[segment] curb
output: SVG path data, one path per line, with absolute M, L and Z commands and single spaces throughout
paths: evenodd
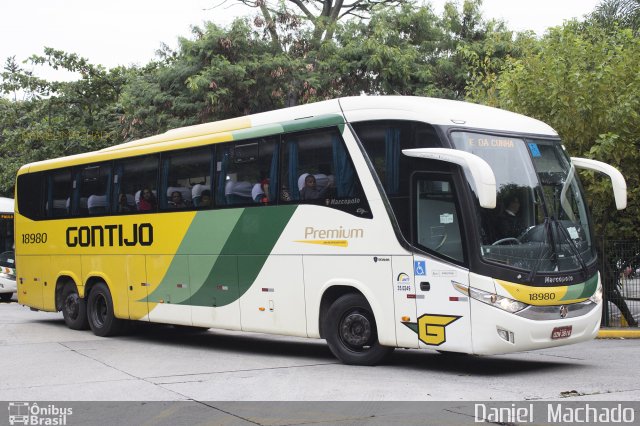
M 598 333 L 597 338 L 605 338 L 603 339 L 612 338 L 636 339 L 640 338 L 640 328 L 622 328 L 618 329 L 601 329 Z

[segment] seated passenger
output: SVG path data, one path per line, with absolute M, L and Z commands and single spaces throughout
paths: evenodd
M 150 211 L 155 210 L 157 206 L 157 202 L 155 196 L 152 191 L 152 190 L 148 188 L 144 188 L 141 192 L 141 196 L 138 205 L 138 211 Z
M 193 204 L 196 208 L 200 206 L 201 195 L 204 190 L 210 190 L 210 186 L 209 185 L 199 184 L 195 184 L 192 189 L 192 196 L 191 194 Z
M 300 191 L 300 200 L 312 200 L 321 198 L 325 197 L 328 191 L 332 186 L 330 181 L 328 185 L 321 189 L 318 189 L 315 176 L 311 174 L 305 176 L 304 187 Z
M 254 202 L 259 203 L 266 202 L 266 198 L 264 190 L 262 188 L 262 184 L 260 183 L 255 183 L 252 189 L 252 198 Z
M 118 212 L 129 212 L 133 211 L 133 209 L 129 202 L 129 200 L 126 193 L 120 193 L 118 200 Z
M 267 204 L 269 201 L 269 178 L 267 177 L 265 172 L 261 172 L 260 177 L 260 181 L 253 186 L 252 191 L 252 198 L 256 203 L 260 203 Z
M 183 199 L 182 194 L 181 192 L 177 191 L 173 191 L 171 195 L 171 197 L 169 201 L 169 207 L 171 208 L 178 209 L 182 209 L 187 207 Z
M 212 206 L 212 202 L 211 191 L 209 190 L 203 190 L 200 196 L 200 201 L 198 206 L 201 208 L 208 208 Z

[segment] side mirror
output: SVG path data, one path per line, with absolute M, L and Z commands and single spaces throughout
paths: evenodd
M 494 173 L 488 163 L 479 156 L 463 151 L 447 148 L 420 148 L 416 149 L 406 149 L 402 151 L 404 155 L 412 157 L 423 158 L 453 163 L 461 166 L 470 173 L 471 178 L 476 189 L 480 206 L 484 208 L 488 208 L 492 209 L 496 207 L 496 182 Z
M 627 205 L 627 189 L 626 182 L 622 174 L 614 167 L 608 164 L 595 160 L 575 157 L 571 157 L 571 160 L 575 167 L 578 168 L 596 171 L 607 175 L 611 180 L 615 199 L 616 207 L 619 210 L 625 209 Z

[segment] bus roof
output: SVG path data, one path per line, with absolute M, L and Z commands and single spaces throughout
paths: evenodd
M 319 127 L 322 123 L 327 124 L 327 117 L 346 117 L 348 121 L 358 121 L 362 119 L 394 119 L 419 120 L 432 124 L 538 135 L 557 137 L 557 133 L 548 125 L 538 120 L 522 115 L 499 109 L 471 103 L 433 98 L 404 96 L 355 96 L 308 104 L 241 117 L 174 129 L 161 134 L 117 145 L 98 151 L 43 161 L 26 165 L 21 168 L 18 174 L 22 174 L 28 170 L 34 171 L 83 163 L 90 161 L 100 161 L 132 155 L 139 155 L 156 150 L 164 150 L 176 148 L 175 143 L 185 143 L 185 147 L 236 140 L 256 135 L 275 134 L 289 127 L 303 128 L 303 124 L 310 128 Z M 293 122 L 298 122 L 298 126 L 286 125 Z

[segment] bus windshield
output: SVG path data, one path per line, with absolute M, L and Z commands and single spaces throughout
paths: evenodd
M 475 154 L 484 159 L 492 168 L 496 178 L 497 204 L 495 209 L 485 209 L 478 207 L 481 239 L 481 256 L 487 261 L 511 266 L 528 271 L 533 274 L 539 272 L 564 272 L 582 269 L 595 260 L 595 252 L 590 232 L 587 210 L 577 174 L 559 141 L 509 137 L 467 132 L 453 132 L 452 138 L 456 148 Z

